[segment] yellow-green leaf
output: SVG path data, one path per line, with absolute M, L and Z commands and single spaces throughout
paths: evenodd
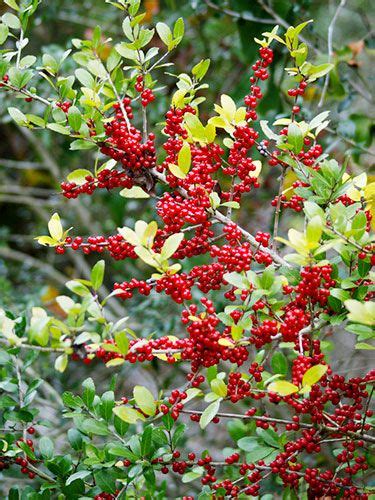
M 216 378 L 211 381 L 211 387 L 213 392 L 219 396 L 224 398 L 227 394 L 227 387 L 224 381 L 218 378 Z
M 236 341 L 241 339 L 244 330 L 242 326 L 236 325 L 232 325 L 231 328 L 231 335 L 233 339 L 234 340 Z
M 49 246 L 53 247 L 58 245 L 58 241 L 54 239 L 49 236 L 41 236 L 34 238 L 34 239 L 38 241 L 38 243 L 44 246 L 48 245 Z
M 145 199 L 150 197 L 150 195 L 143 190 L 140 186 L 134 186 L 131 188 L 125 188 L 118 193 L 123 197 L 126 198 Z
M 156 410 L 156 404 L 153 396 L 151 392 L 145 387 L 136 385 L 138 386 L 134 386 L 133 395 L 136 403 L 143 412 L 147 415 L 151 416 L 155 414 Z
M 156 259 L 157 254 L 156 254 L 150 250 L 140 246 L 136 246 L 134 250 L 138 257 L 147 264 L 153 267 L 158 268 L 159 268 L 159 263 Z
M 62 373 L 63 372 L 64 372 L 67 366 L 68 362 L 68 357 L 66 354 L 62 354 L 56 358 L 54 366 L 56 370 Z
M 302 382 L 302 386 L 308 386 L 310 387 L 315 384 L 324 376 L 328 369 L 327 365 L 318 364 L 308 369 L 303 376 Z
M 355 322 L 371 326 L 375 326 L 375 302 L 370 302 L 370 301 L 363 303 L 359 301 L 353 299 L 345 300 L 345 307 L 349 310 L 348 319 Z
M 191 151 L 190 146 L 188 142 L 184 142 L 183 145 L 178 154 L 178 166 L 183 173 L 186 174 L 189 172 L 191 164 Z
M 177 233 L 168 237 L 164 244 L 161 253 L 162 260 L 170 258 L 177 250 L 181 243 L 184 237 L 184 233 Z
M 92 175 L 90 171 L 83 168 L 79 168 L 76 170 L 72 170 L 74 171 L 70 173 L 67 178 L 69 182 L 74 182 L 80 186 L 86 183 L 86 176 L 91 175 Z
M 51 237 L 56 240 L 60 240 L 62 238 L 63 232 L 63 228 L 60 219 L 59 215 L 56 213 L 54 213 L 48 223 L 48 227 Z
M 124 356 L 127 354 L 129 347 L 129 341 L 125 332 L 121 331 L 122 332 L 115 332 L 114 337 L 116 344 L 120 351 Z
M 156 221 L 151 221 L 147 226 L 141 238 L 141 244 L 147 247 L 150 248 L 153 246 L 154 239 L 157 233 L 158 228 L 157 223 Z
M 113 413 L 122 420 L 130 424 L 133 424 L 137 422 L 137 420 L 142 420 L 144 422 L 145 418 L 141 413 L 134 409 L 126 406 L 118 406 L 114 408 L 113 409 Z
M 121 236 L 130 244 L 135 246 L 140 245 L 140 240 L 137 234 L 132 229 L 125 227 L 121 228 L 117 228 L 118 231 Z
M 268 391 L 277 393 L 278 395 L 283 396 L 287 396 L 292 394 L 298 392 L 298 387 L 290 382 L 286 381 L 276 381 L 271 383 L 268 387 Z
M 108 367 L 112 367 L 119 366 L 123 364 L 124 364 L 125 360 L 122 358 L 114 358 L 112 359 L 106 363 L 107 368 Z
M 185 179 L 186 177 L 186 173 L 184 173 L 178 165 L 173 164 L 169 164 L 168 166 L 171 173 L 176 177 L 180 179 Z

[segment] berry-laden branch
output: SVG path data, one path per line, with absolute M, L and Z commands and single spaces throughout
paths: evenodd
M 70 52 L 60 62 L 47 55 L 36 69 L 21 58 L 28 18 L 34 13 L 9 0 L 7 4 L 16 12 L 1 33 L 19 29 L 17 52 L 8 51 L 0 64 L 1 88 L 7 97 L 26 97 L 22 110 L 9 105 L 9 113 L 18 125 L 32 129 L 45 128 L 69 138 L 72 150 L 94 149 L 98 155 L 93 168 L 73 170 L 61 185 L 65 199 L 121 188 L 121 196 L 145 201 L 155 216 L 149 221 L 138 220 L 110 235 L 73 236 L 56 212 L 48 222 L 48 234 L 36 238 L 40 244 L 55 248 L 57 255 L 81 250 L 85 255 L 107 252 L 114 260 L 140 263 L 145 277 L 114 284 L 112 292 L 102 300 L 97 298 L 104 279 L 105 260 L 97 261 L 88 280 L 73 279 L 66 284 L 70 294 L 57 297 L 58 315 L 35 306 L 29 321 L 0 310 L 4 366 L 10 366 L 11 355 L 28 363 L 56 352 L 55 367 L 58 372 L 70 371 L 72 360 L 90 366 L 102 361 L 109 369 L 139 363 L 165 364 L 169 379 L 175 383 L 173 365 L 182 364 L 187 378 L 176 387 L 159 387 L 158 395 L 138 384 L 116 401 L 114 382 L 99 396 L 92 378 L 84 380 L 80 397 L 64 391 L 65 417 L 73 420 L 67 436 L 73 453 L 56 457 L 52 441 L 46 435 L 35 441 L 24 439 L 36 430 L 25 422 L 42 425 L 32 404 L 39 382 L 32 381 L 24 391 L 18 376 L 18 399 L 0 401 L 4 408 L 10 408 L 3 428 L 25 434 L 21 440 L 7 433 L 0 463 L 0 470 L 18 465 L 31 481 L 37 476 L 58 494 L 91 497 L 97 500 L 133 497 L 174 497 L 176 492 L 160 478 L 171 472 L 183 477 L 177 492 L 199 492 L 199 498 L 259 496 L 260 491 L 292 498 L 368 498 L 369 446 L 374 443 L 371 402 L 374 371 L 351 378 L 332 368 L 329 349 L 339 342 L 344 330 L 357 336 L 356 349 L 372 349 L 374 314 L 371 268 L 375 263 L 372 229 L 374 184 L 363 174 L 353 177 L 336 160 L 325 155 L 319 134 L 330 124 L 325 111 L 307 121 L 302 104 L 306 89 L 327 75 L 333 66 L 308 60 L 308 46 L 299 35 L 310 21 L 278 33 L 278 28 L 262 34 L 258 58 L 251 68 L 248 93 L 239 104 L 227 95 L 220 96 L 206 122 L 201 107 L 210 60 L 205 59 L 177 77 L 177 87 L 160 127 L 151 123 L 147 110 L 163 91 L 155 86 L 166 59 L 184 36 L 184 20 L 178 19 L 172 28 L 163 23 L 147 28 L 137 0 L 109 2 L 123 13 L 123 41 L 106 40 L 98 26 L 89 40 L 73 39 L 75 75 L 62 75 L 62 64 Z M 151 305 L 158 293 L 179 306 L 182 321 L 170 335 L 141 337 L 128 326 L 127 318 L 111 322 L 106 313 L 108 300 L 125 300 L 130 307 L 133 295 L 150 296 Z M 291 65 L 286 70 L 292 82 L 285 95 L 290 102 L 290 113 L 270 124 L 257 115 L 274 62 L 274 42 L 290 57 Z M 229 456 L 213 460 L 207 451 L 192 452 L 186 422 L 201 429 L 229 422 L 225 445 L 232 448 Z M 247 230 L 256 223 L 248 220 L 248 205 L 260 189 L 266 197 L 264 176 L 281 181 L 268 201 L 274 211 L 272 245 L 270 232 Z M 51 88 L 48 98 L 39 96 L 36 82 L 41 74 Z M 34 100 L 48 107 L 43 117 L 32 113 Z M 165 50 L 150 45 L 157 33 Z M 12 377 L 4 386 L 12 388 Z

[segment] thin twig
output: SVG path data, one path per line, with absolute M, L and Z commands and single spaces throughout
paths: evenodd
M 20 61 L 22 50 L 22 45 L 24 38 L 24 32 L 22 26 L 20 29 L 20 37 L 17 43 L 17 52 L 16 63 L 16 67 L 18 70 L 20 65 Z
M 329 25 L 328 30 L 328 35 L 327 39 L 328 47 L 328 63 L 331 63 L 332 58 L 333 54 L 333 37 L 334 27 L 337 19 L 342 9 L 346 4 L 346 0 L 341 0 Z M 318 109 L 322 106 L 324 102 L 326 93 L 327 92 L 330 78 L 330 73 L 328 72 L 326 76 L 320 100 L 318 104 Z
M 279 186 L 277 203 L 275 211 L 274 220 L 273 231 L 272 248 L 276 253 L 277 251 L 277 240 L 279 224 L 280 219 L 281 207 L 281 197 L 284 185 L 284 181 L 286 173 L 286 168 L 283 168 L 280 179 L 280 183 Z
M 274 19 L 268 18 L 260 18 L 247 13 L 243 13 L 235 11 L 219 6 L 215 4 L 209 0 L 204 0 L 207 6 L 214 10 L 221 12 L 227 15 L 241 20 L 260 23 L 265 24 L 272 24 Z

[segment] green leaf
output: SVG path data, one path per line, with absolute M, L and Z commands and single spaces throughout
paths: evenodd
M 330 289 L 330 296 L 331 296 L 337 299 L 341 302 L 343 302 L 348 299 L 349 299 L 350 295 L 350 294 L 348 291 L 340 289 L 341 288 L 332 288 L 334 289 Z
M 126 356 L 128 352 L 129 346 L 129 340 L 125 332 L 123 332 L 125 331 L 115 332 L 114 336 L 116 344 L 120 351 L 122 355 Z
M 43 458 L 47 459 L 51 459 L 53 457 L 54 449 L 54 445 L 52 441 L 49 437 L 45 436 L 43 436 L 39 441 L 39 449 Z
M 275 448 L 269 447 L 259 447 L 259 445 L 256 449 L 246 455 L 246 460 L 250 463 L 254 463 L 260 460 L 264 460 L 268 457 L 269 457 L 266 463 L 268 463 L 271 459 L 276 458 L 275 455 L 276 455 L 280 452 L 275 450 Z
M 49 232 L 52 238 L 56 240 L 61 240 L 61 239 L 63 235 L 63 228 L 58 213 L 54 213 L 50 219 L 48 223 L 48 226 Z
M 102 491 L 113 494 L 116 492 L 116 482 L 117 474 L 115 470 L 109 469 L 105 469 L 94 472 L 95 483 L 100 489 Z
M 49 123 L 48 125 L 47 123 L 47 128 L 60 134 L 65 135 L 70 135 L 70 131 L 69 128 L 63 125 L 56 123 Z
M 292 394 L 298 392 L 298 387 L 290 382 L 286 381 L 275 381 L 268 385 L 268 391 L 270 392 L 274 392 L 281 396 L 287 396 Z
M 104 393 L 103 394 L 101 398 L 101 407 L 100 412 L 102 417 L 108 422 L 111 418 L 113 413 L 113 409 L 115 405 L 114 396 L 114 392 L 112 391 L 108 391 Z
M 67 282 L 65 286 L 74 293 L 80 296 L 84 297 L 90 295 L 91 295 L 90 291 L 85 285 L 74 280 L 72 280 Z
M 19 441 L 17 444 L 17 445 L 31 460 L 36 460 L 36 457 L 34 453 L 31 449 L 26 443 L 27 442 Z
M 351 225 L 351 229 L 349 233 L 349 235 L 353 235 L 355 240 L 357 240 L 361 239 L 361 238 L 365 232 L 367 224 L 367 220 L 366 215 L 363 211 L 361 211 L 354 217 Z
M 87 379 L 83 381 L 82 385 L 83 389 L 82 398 L 83 401 L 90 410 L 91 407 L 95 397 L 95 386 L 94 382 L 92 378 L 87 378 Z
M 275 281 L 275 268 L 272 266 L 268 266 L 263 272 L 263 273 L 259 279 L 259 284 L 261 288 L 265 290 L 269 290 Z
M 46 124 L 45 120 L 42 118 L 36 115 L 32 114 L 26 114 L 27 119 L 30 123 L 34 124 L 39 127 L 44 128 L 45 128 Z
M 5 25 L 12 29 L 20 29 L 21 27 L 21 23 L 19 19 L 15 14 L 8 12 L 7 12 L 2 16 L 2 20 Z
M 328 117 L 330 113 L 330 111 L 324 111 L 313 118 L 309 124 L 309 130 L 313 130 L 314 129 L 323 123 Z
M 71 106 L 68 111 L 68 122 L 71 128 L 75 131 L 79 131 L 81 126 L 83 122 L 83 119 L 81 113 L 77 107 L 73 106 Z
M 133 394 L 136 403 L 143 412 L 147 415 L 153 416 L 156 411 L 156 404 L 153 396 L 151 392 L 145 387 L 138 385 L 134 387 Z
M 175 38 L 182 38 L 184 34 L 185 27 L 184 26 L 184 21 L 182 17 L 181 17 L 177 19 L 174 25 L 173 32 L 174 39 Z
M 107 73 L 105 68 L 104 66 L 99 60 L 95 59 L 96 60 L 90 60 L 87 65 L 87 67 L 91 73 L 95 76 L 99 78 L 104 79 L 107 77 Z
M 84 432 L 84 433 L 102 436 L 106 436 L 110 434 L 110 432 L 105 422 L 96 420 L 92 418 L 84 418 L 86 419 L 82 421 L 80 425 L 80 430 Z
M 76 472 L 67 478 L 65 485 L 67 486 L 71 484 L 73 482 L 78 479 L 83 479 L 87 477 L 91 474 L 91 471 L 87 470 L 81 470 L 77 472 Z
M 84 404 L 82 400 L 79 396 L 76 396 L 69 392 L 64 392 L 62 396 L 62 399 L 65 406 L 69 408 L 76 409 L 81 408 Z
M 278 141 L 280 137 L 279 135 L 272 131 L 268 125 L 268 121 L 266 120 L 260 120 L 260 125 L 263 132 L 267 138 L 273 140 Z
M 182 482 L 184 483 L 188 483 L 193 481 L 199 478 L 203 475 L 204 471 L 204 469 L 202 466 L 198 466 L 191 469 L 193 470 L 186 473 L 182 476 Z
M 279 440 L 279 436 L 272 428 L 266 429 L 257 428 L 257 431 L 256 431 L 258 435 L 264 443 L 275 448 L 281 449 L 279 448 L 281 448 Z
M 95 87 L 95 81 L 92 75 L 86 70 L 82 68 L 80 68 L 75 71 L 75 75 L 81 84 L 85 87 L 92 89 Z
M 208 406 L 206 408 L 203 412 L 200 418 L 199 424 L 201 428 L 201 429 L 205 429 L 207 426 L 212 420 L 215 417 L 219 410 L 220 406 L 220 402 L 221 400 L 220 399 L 215 401 Z
M 27 116 L 18 109 L 14 107 L 9 107 L 8 110 L 9 115 L 10 115 L 15 122 L 19 125 L 23 125 L 27 123 L 28 123 Z
M 323 230 L 323 226 L 321 218 L 319 215 L 316 215 L 308 222 L 306 230 L 306 235 L 308 243 L 319 243 L 320 240 L 322 235 Z
M 15 67 L 11 67 L 8 72 L 9 76 L 9 80 L 11 84 L 15 86 L 16 88 L 21 89 L 25 87 L 29 82 L 32 78 L 34 73 L 30 70 L 22 70 L 18 69 Z
M 0 45 L 4 43 L 7 39 L 9 34 L 9 29 L 7 25 L 1 23 L 0 26 Z
M 83 440 L 83 436 L 82 435 L 77 429 L 72 428 L 70 429 L 69 429 L 67 434 L 69 442 L 73 449 L 77 451 L 82 449 Z
M 144 429 L 141 439 L 141 452 L 142 456 L 150 456 L 151 447 L 152 443 L 152 435 L 153 431 L 152 426 L 149 426 Z
M 278 351 L 272 356 L 271 362 L 271 366 L 274 373 L 280 374 L 285 376 L 287 373 L 288 369 L 288 365 L 287 360 L 285 356 L 282 352 Z
M 2 79 L 5 75 L 7 72 L 9 67 L 9 63 L 7 61 L 1 60 L 0 61 L 0 78 Z
M 103 282 L 104 277 L 105 265 L 105 261 L 103 260 L 99 260 L 94 266 L 91 271 L 91 275 L 90 277 L 92 285 L 94 289 L 94 290 L 98 290 L 101 286 Z
M 253 436 L 246 436 L 241 438 L 240 438 L 237 443 L 238 447 L 242 450 L 246 452 L 250 452 L 259 447 L 259 441 L 257 437 Z
M 85 169 L 77 169 L 68 174 L 67 179 L 70 182 L 74 183 L 78 185 L 82 185 L 86 183 L 87 182 L 86 177 L 87 176 L 92 176 L 92 174 L 89 170 Z
M 81 139 L 76 139 L 78 140 L 74 140 L 70 145 L 70 150 L 86 150 L 91 149 L 96 147 L 96 144 L 93 142 L 87 140 Z
M 133 461 L 137 460 L 138 456 L 131 451 L 125 445 L 121 444 L 114 444 L 116 445 L 111 445 L 107 452 L 113 455 L 128 459 L 132 461 Z
M 248 290 L 250 286 L 247 279 L 242 275 L 240 273 L 234 272 L 230 272 L 232 273 L 225 273 L 223 277 L 229 284 L 239 289 L 240 290 Z
M 117 417 L 119 417 L 121 420 L 130 424 L 134 424 L 139 420 L 145 421 L 145 418 L 141 413 L 134 409 L 124 405 L 122 406 L 118 406 L 113 409 L 113 411 Z
M 171 43 L 173 39 L 172 33 L 169 27 L 165 23 L 159 22 L 156 25 L 156 30 L 160 38 L 167 47 L 169 51 L 170 50 L 169 48 Z
M 288 127 L 288 133 L 287 137 L 288 143 L 292 146 L 292 150 L 295 154 L 299 154 L 303 146 L 303 135 L 301 129 L 296 122 L 291 122 Z
M 324 376 L 328 369 L 327 365 L 318 364 L 310 368 L 304 373 L 302 381 L 302 386 L 308 386 L 310 387 L 315 384 Z

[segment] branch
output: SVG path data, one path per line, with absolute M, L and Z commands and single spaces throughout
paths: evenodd
M 224 418 L 239 418 L 245 420 L 249 419 L 282 424 L 283 425 L 292 424 L 293 422 L 285 419 L 281 419 L 270 417 L 260 416 L 254 415 L 254 416 L 239 414 L 218 412 L 216 416 Z M 368 435 L 364 434 L 360 434 L 356 432 L 352 431 L 341 431 L 339 427 L 337 428 L 333 428 L 329 426 L 323 425 L 321 427 L 326 430 L 331 432 L 336 433 L 348 434 L 360 440 L 363 440 L 368 442 L 375 443 L 375 437 Z M 180 413 L 191 414 L 195 414 L 202 415 L 204 411 L 192 410 L 187 410 L 183 409 Z M 302 428 L 313 428 L 314 425 L 301 422 L 298 425 Z
M 341 0 L 331 21 L 328 28 L 328 36 L 327 40 L 328 46 L 328 63 L 330 63 L 332 59 L 333 51 L 333 33 L 335 24 L 340 12 L 345 5 L 347 0 Z M 327 93 L 330 77 L 329 71 L 326 76 L 320 100 L 318 106 L 319 109 L 323 104 L 325 99 L 326 91 Z
M 287 267 L 291 267 L 291 265 L 280 256 L 276 252 L 268 248 L 264 251 L 271 256 L 274 261 L 280 265 Z M 252 245 L 257 247 L 259 244 L 251 234 L 240 226 L 238 228 L 246 240 L 250 242 Z M 225 224 L 232 222 L 229 218 L 217 211 L 214 211 L 214 218 L 219 221 Z
M 242 414 L 218 412 L 216 416 L 224 418 L 240 418 L 244 420 L 250 419 L 253 420 L 260 420 L 258 421 L 277 423 L 284 425 L 296 423 L 289 420 L 270 417 L 253 415 L 242 415 Z M 192 410 L 187 410 L 183 409 L 180 413 L 191 414 L 195 414 L 202 415 L 204 411 Z M 314 426 L 311 424 L 303 423 L 299 423 L 299 426 L 305 428 L 311 428 Z
M 34 94 L 30 92 L 26 89 L 19 89 L 8 83 L 4 82 L 2 82 L 2 86 L 5 87 L 14 92 L 19 93 L 26 96 L 27 97 L 40 102 L 48 106 L 52 103 L 38 95 Z
M 250 14 L 238 12 L 219 6 L 213 3 L 209 0 L 204 0 L 207 6 L 214 10 L 221 12 L 231 17 L 237 18 L 237 19 L 251 22 L 255 22 L 265 24 L 272 24 L 274 19 L 268 18 L 261 18 L 254 16 Z
M 279 186 L 277 203 L 275 211 L 274 220 L 273 233 L 272 248 L 276 253 L 277 251 L 277 240 L 279 223 L 280 219 L 281 205 L 281 197 L 283 189 L 285 176 L 286 174 L 286 170 L 287 169 L 283 168 L 280 178 L 280 182 Z

